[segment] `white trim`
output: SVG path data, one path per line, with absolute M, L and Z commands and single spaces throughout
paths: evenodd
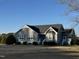
M 44 34 L 46 35 L 46 34 L 49 29 L 53 29 L 51 30 L 54 31 L 56 35 L 55 36 L 55 41 L 57 42 L 58 37 L 57 39 L 58 34 L 57 36 L 58 32 L 56 31 L 51 27 L 49 27 L 45 32 Z
M 57 35 L 57 31 L 56 31 L 51 27 L 49 27 L 45 32 L 44 34 L 46 34 L 46 33 L 49 29 L 53 29 L 51 30 L 54 31 Z

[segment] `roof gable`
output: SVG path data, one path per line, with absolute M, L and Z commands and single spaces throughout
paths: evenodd
M 28 28 L 25 28 L 21 29 L 15 33 L 16 36 L 19 32 L 23 31 L 27 33 L 28 32 Z
M 57 35 L 57 32 L 54 28 L 50 27 L 45 31 L 44 35 L 45 34 L 50 31 L 52 31 L 56 33 Z

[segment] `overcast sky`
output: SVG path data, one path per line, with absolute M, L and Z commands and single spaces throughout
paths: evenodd
M 71 21 L 68 19 L 71 19 L 73 17 L 73 13 L 71 16 L 65 16 L 64 13 L 66 12 L 67 6 L 63 5 L 58 3 L 57 0 L 0 0 L 0 33 L 7 32 L 15 32 L 19 30 L 21 28 L 26 24 L 31 24 L 35 25 L 40 24 L 64 24 L 62 25 L 66 28 L 71 28 L 73 26 Z M 76 29 L 78 29 L 77 27 Z M 77 31 L 78 33 L 78 30 Z

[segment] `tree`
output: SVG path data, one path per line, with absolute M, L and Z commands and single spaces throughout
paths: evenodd
M 74 13 L 79 13 L 79 0 L 57 0 L 61 2 L 61 4 L 66 4 L 68 6 L 67 10 L 68 8 L 68 12 L 65 14 L 68 15 L 72 12 L 72 13 L 76 12 Z M 73 28 L 77 26 L 79 23 L 79 15 L 77 16 L 75 16 L 72 21 L 73 22 L 74 22 Z
M 1 41 L 0 42 L 1 44 L 5 44 L 6 42 L 7 34 L 3 33 L 2 33 L 0 37 L 1 37 Z
M 10 44 L 8 45 L 16 43 L 16 37 L 15 39 L 14 35 L 9 35 L 6 40 L 6 44 Z
M 63 4 L 69 5 L 68 6 L 70 10 L 71 11 L 75 11 L 79 12 L 79 0 L 58 0 Z
M 0 42 L 1 44 L 2 37 L 0 35 Z
M 14 35 L 14 33 L 7 33 L 7 36 Z

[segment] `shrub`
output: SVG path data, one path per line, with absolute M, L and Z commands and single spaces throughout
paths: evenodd
M 23 45 L 27 45 L 27 42 L 23 42 Z
M 18 45 L 22 44 L 20 42 L 16 42 L 17 46 Z
M 37 42 L 33 42 L 33 45 L 38 45 L 38 43 Z
M 79 45 L 79 40 L 76 40 L 76 44 Z
M 46 42 L 45 40 L 44 45 L 53 46 L 58 44 L 53 41 Z
M 65 42 L 64 41 L 63 46 L 68 46 L 68 44 L 69 43 Z
M 76 44 L 76 40 L 72 40 L 71 43 L 71 45 L 75 45 Z
M 16 39 L 13 35 L 9 35 L 6 40 L 6 44 L 8 44 L 8 45 L 16 43 Z

